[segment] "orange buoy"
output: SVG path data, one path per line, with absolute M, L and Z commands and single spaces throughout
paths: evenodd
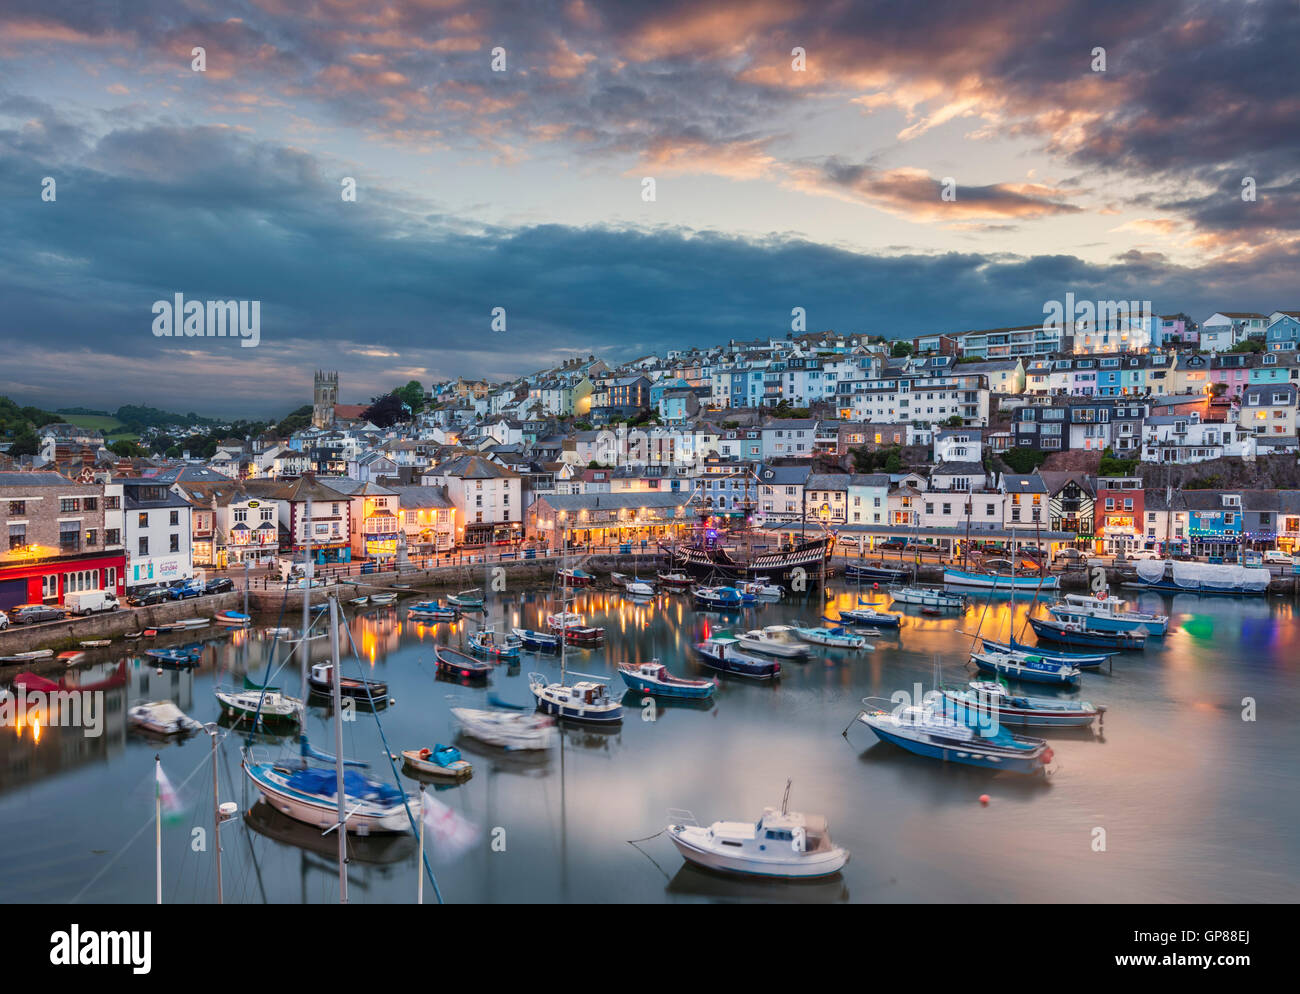
M 980 805 L 986 806 L 989 804 L 990 798 L 988 794 L 982 794 L 979 798 Z

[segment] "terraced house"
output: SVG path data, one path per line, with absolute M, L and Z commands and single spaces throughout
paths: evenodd
M 106 589 L 124 595 L 125 561 L 120 523 L 121 499 L 119 486 L 96 483 L 74 483 L 57 472 L 0 472 L 0 528 L 5 539 L 0 549 L 0 610 L 24 603 L 61 604 L 66 593 L 95 589 Z

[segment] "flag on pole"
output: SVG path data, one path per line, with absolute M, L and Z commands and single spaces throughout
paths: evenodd
M 479 837 L 479 828 L 427 793 L 424 796 L 422 817 L 430 835 L 439 862 L 450 862 L 460 857 L 472 847 Z
M 165 819 L 169 821 L 178 820 L 183 813 L 183 808 L 179 796 L 163 770 L 159 761 L 156 765 L 156 796 L 160 799 L 161 809 Z

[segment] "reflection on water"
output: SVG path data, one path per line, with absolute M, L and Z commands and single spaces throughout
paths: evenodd
M 558 676 L 558 656 L 526 653 L 518 665 L 497 666 L 487 688 L 439 680 L 432 648 L 439 643 L 459 647 L 478 626 L 542 628 L 553 605 L 544 590 L 492 594 L 488 611 L 448 625 L 409 621 L 401 607 L 349 609 L 343 673 L 385 680 L 394 703 L 377 717 L 359 710 L 343 725 L 344 753 L 390 781 L 389 751 L 452 742 L 475 767 L 470 782 L 437 790 L 438 799 L 482 829 L 480 847 L 450 864 L 429 853 L 443 894 L 449 901 L 769 901 L 780 902 L 995 901 L 1248 901 L 1291 899 L 1300 873 L 1300 787 L 1292 760 L 1299 742 L 1296 608 L 1291 601 L 1138 593 L 1135 607 L 1172 615 L 1170 636 L 1116 659 L 1112 672 L 1088 673 L 1075 693 L 1034 686 L 1035 695 L 1079 697 L 1110 707 L 1099 729 L 1033 731 L 1051 739 L 1057 758 L 1046 782 L 944 765 L 904 753 L 851 722 L 862 699 L 932 689 L 935 669 L 950 684 L 974 675 L 964 663 L 976 633 L 1034 641 L 1025 620 L 1042 602 L 973 597 L 962 612 L 936 617 L 905 606 L 901 627 L 872 640 L 873 653 L 815 647 L 807 663 L 782 660 L 782 679 L 770 685 L 720 677 L 695 663 L 690 645 L 717 632 L 836 616 L 861 602 L 892 611 L 886 590 L 832 585 L 831 591 L 727 615 L 696 613 L 682 594 L 634 604 L 620 594 L 591 590 L 574 608 L 609 634 L 602 648 L 568 650 L 569 669 L 608 680 L 628 710 L 620 729 L 566 728 L 552 754 L 512 753 L 457 735 L 448 709 L 484 705 L 488 691 L 517 704 L 529 703 L 528 671 Z M 158 752 L 186 810 L 163 828 L 165 901 L 208 902 L 216 895 L 212 855 L 191 849 L 192 830 L 212 828 L 210 742 L 206 735 L 167 745 L 127 732 L 126 709 L 139 701 L 170 699 L 201 722 L 218 718 L 214 687 L 238 685 L 246 674 L 299 694 L 299 665 L 290 641 L 257 627 L 243 632 L 200 631 L 204 649 L 195 668 L 158 668 L 142 651 L 93 651 L 78 669 L 40 671 L 66 688 L 102 692 L 107 718 L 96 738 L 38 711 L 0 730 L 0 823 L 9 847 L 0 869 L 0 898 L 13 901 L 152 901 L 152 757 Z M 238 803 L 241 815 L 221 828 L 226 901 L 327 903 L 337 899 L 336 840 L 273 811 L 241 773 L 241 747 L 273 759 L 297 755 L 296 738 L 222 727 L 218 763 L 220 798 Z M 834 836 L 854 857 L 836 879 L 796 885 L 737 879 L 687 866 L 662 834 L 670 807 L 692 809 L 702 821 L 745 819 L 780 800 L 786 777 L 793 777 L 792 807 L 828 816 Z M 349 840 L 351 901 L 413 901 L 419 860 L 413 835 Z M 714 676 L 720 684 L 712 702 L 654 701 L 624 689 L 614 666 L 654 658 L 682 676 Z M 313 700 L 305 730 L 318 749 L 335 750 L 327 701 Z M 328 658 L 329 640 L 308 641 L 311 662 Z M 1253 701 L 1258 720 L 1242 721 L 1244 701 Z M 1105 829 L 1106 851 L 1093 851 L 1098 828 Z M 418 784 L 400 778 L 413 799 Z

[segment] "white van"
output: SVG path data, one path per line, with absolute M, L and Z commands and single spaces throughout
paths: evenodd
M 86 591 L 70 592 L 65 594 L 64 607 L 73 614 L 85 616 L 99 612 L 106 612 L 118 610 L 120 605 L 114 592 L 100 589 Z

